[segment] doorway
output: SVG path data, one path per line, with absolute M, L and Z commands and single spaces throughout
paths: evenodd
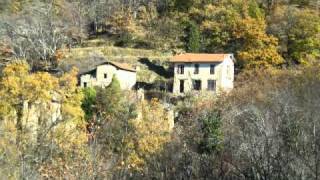
M 180 80 L 180 93 L 183 93 L 184 91 L 184 84 L 185 80 Z

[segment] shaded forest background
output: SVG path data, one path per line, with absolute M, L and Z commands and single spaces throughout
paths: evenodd
M 310 63 L 319 57 L 319 2 L 315 0 L 251 0 L 247 1 L 235 0 L 224 0 L 220 1 L 208 0 L 155 0 L 151 1 L 137 0 L 102 0 L 84 1 L 52 0 L 48 1 L 34 0 L 2 0 L 0 5 L 1 19 L 1 45 L 2 53 L 13 53 L 14 57 L 27 59 L 32 65 L 47 69 L 56 64 L 63 54 L 63 49 L 79 46 L 103 44 L 144 49 L 154 49 L 176 53 L 181 51 L 215 53 L 231 52 L 236 54 L 239 68 L 245 68 L 290 65 Z M 96 39 L 92 41 L 88 44 L 88 39 Z
M 1 65 L 0 86 L 0 176 L 9 179 L 258 179 L 320 179 L 320 116 L 319 112 L 320 58 L 320 1 L 314 0 L 130 0 L 0 0 L 0 61 Z M 116 78 L 107 89 L 94 88 L 80 89 L 77 85 L 78 70 L 73 68 L 61 72 L 61 67 L 76 63 L 88 66 L 80 58 L 86 59 L 90 51 L 98 51 L 90 59 L 90 64 L 101 56 L 106 56 L 120 62 L 141 63 L 147 66 L 138 73 L 140 80 L 148 84 L 153 71 L 160 74 L 155 68 L 167 71 L 169 57 L 179 52 L 235 53 L 237 72 L 235 88 L 231 93 L 213 97 L 203 94 L 198 97 L 188 94 L 184 98 L 167 101 L 171 93 L 164 92 L 158 99 L 140 100 L 135 92 L 122 92 Z M 171 130 L 167 109 L 174 109 L 175 127 Z M 28 118 L 31 112 L 35 112 L 36 120 L 31 127 Z M 162 74 L 152 82 L 169 78 Z M 55 122 L 51 118 L 57 114 L 61 115 Z M 60 111 L 54 113 L 57 106 Z

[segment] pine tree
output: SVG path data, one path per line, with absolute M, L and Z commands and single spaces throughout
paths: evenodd
M 200 50 L 200 33 L 198 25 L 194 22 L 189 22 L 189 24 L 187 28 L 186 48 L 186 51 L 189 52 L 199 52 Z

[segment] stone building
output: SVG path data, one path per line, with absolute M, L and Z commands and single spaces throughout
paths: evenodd
M 83 87 L 95 87 L 93 86 L 105 87 L 109 85 L 112 81 L 113 76 L 115 76 L 118 80 L 120 84 L 121 89 L 124 90 L 129 90 L 133 88 L 136 83 L 136 70 L 128 64 L 112 62 L 108 61 L 109 62 L 104 62 L 98 65 L 93 69 L 89 71 L 81 73 L 80 76 L 80 86 Z
M 170 60 L 174 65 L 174 77 L 173 94 L 182 94 L 187 92 L 200 91 L 212 92 L 213 93 L 227 92 L 233 89 L 234 75 L 234 62 L 235 60 L 233 54 L 198 54 L 187 53 L 183 54 L 177 55 Z

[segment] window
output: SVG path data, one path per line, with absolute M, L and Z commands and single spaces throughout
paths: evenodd
M 177 71 L 178 69 L 177 73 L 180 74 L 184 74 L 184 65 L 178 65 L 178 67 Z
M 216 89 L 216 81 L 214 80 L 208 80 L 208 84 L 207 89 L 209 91 L 215 91 Z
M 193 90 L 197 90 L 197 91 L 201 90 L 201 80 L 193 80 Z
M 194 68 L 194 74 L 199 74 L 199 64 L 195 64 L 194 66 L 195 70 Z
M 215 74 L 215 66 L 216 65 L 212 64 L 210 66 L 210 74 Z
M 91 74 L 92 78 L 96 78 L 97 71 L 95 70 L 97 69 L 93 70 L 90 74 Z
M 105 73 L 104 75 L 104 79 L 107 79 L 107 74 Z
M 180 80 L 180 93 L 183 93 L 184 91 L 184 80 Z
M 88 87 L 87 86 L 87 82 L 84 82 L 83 85 L 84 88 Z

